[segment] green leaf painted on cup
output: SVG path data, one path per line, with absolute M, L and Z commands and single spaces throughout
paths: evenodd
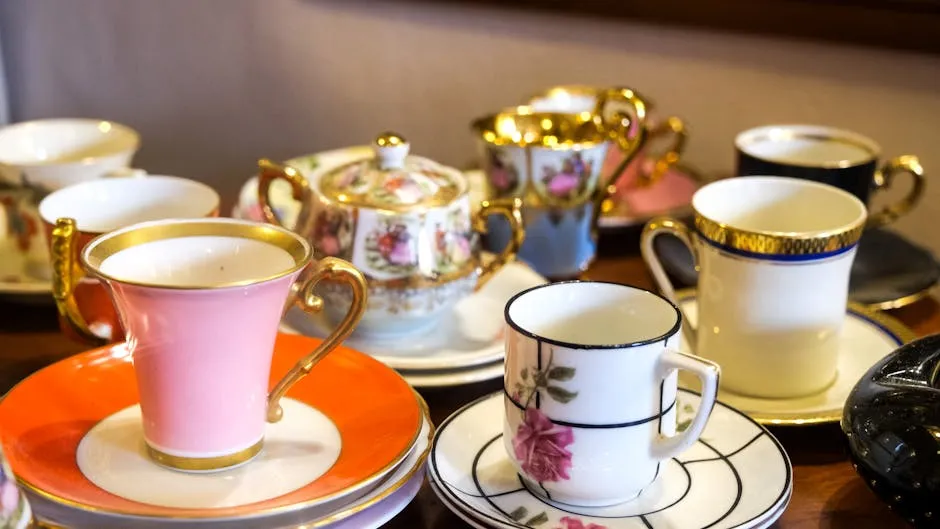
M 558 386 L 550 385 L 545 389 L 552 398 L 552 399 L 560 403 L 565 404 L 571 401 L 577 396 L 577 392 L 571 392 Z
M 550 369 L 548 374 L 548 378 L 552 380 L 560 381 L 564 381 L 571 380 L 575 375 L 575 368 L 568 367 L 562 366 L 555 366 Z
M 537 526 L 548 522 L 548 518 L 547 514 L 543 511 L 537 515 L 532 517 L 523 524 L 529 526 Z
M 517 522 L 522 520 L 528 513 L 527 508 L 521 506 L 509 513 L 509 516 L 512 520 Z
M 523 368 L 521 371 L 520 375 L 523 380 L 525 380 L 528 376 L 528 368 Z

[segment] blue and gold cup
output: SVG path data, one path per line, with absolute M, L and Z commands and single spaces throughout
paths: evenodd
M 513 108 L 475 120 L 472 127 L 478 138 L 483 168 L 486 175 L 487 199 L 520 198 L 523 202 L 526 238 L 517 256 L 552 281 L 578 277 L 592 262 L 596 253 L 596 228 L 601 206 L 626 166 L 631 162 L 646 140 L 646 103 L 634 90 L 622 88 L 610 90 L 598 95 L 594 110 L 576 113 L 541 112 L 527 106 Z M 510 227 L 503 219 L 490 218 L 485 246 L 496 253 L 508 243 L 512 235 Z M 612 148 L 623 151 L 622 163 L 609 175 L 601 175 L 605 159 Z

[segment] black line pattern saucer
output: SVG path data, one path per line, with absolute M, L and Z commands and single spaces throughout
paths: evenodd
M 789 501 L 792 489 L 792 468 L 782 446 L 768 431 L 742 413 L 721 403 L 716 404 L 704 434 L 692 449 L 664 463 L 658 478 L 634 501 L 607 507 L 579 507 L 543 500 L 530 492 L 514 470 L 502 444 L 503 392 L 484 397 L 460 409 L 441 424 L 432 444 L 428 473 L 434 490 L 448 508 L 464 519 L 470 518 L 476 526 L 503 529 L 681 529 L 756 529 L 768 526 L 781 515 Z M 700 400 L 696 393 L 679 389 L 677 422 L 680 429 L 693 417 Z

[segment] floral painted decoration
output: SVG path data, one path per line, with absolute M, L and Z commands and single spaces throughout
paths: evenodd
M 525 367 L 521 373 L 521 381 L 516 382 L 512 398 L 523 405 L 523 420 L 512 439 L 512 444 L 515 457 L 524 472 L 539 483 L 560 481 L 570 479 L 568 472 L 572 465 L 572 452 L 566 448 L 574 443 L 574 432 L 571 426 L 556 425 L 538 408 L 542 392 L 554 401 L 565 404 L 577 397 L 577 393 L 564 388 L 558 383 L 571 380 L 575 375 L 575 368 L 553 365 L 553 351 L 544 369 L 530 371 Z
M 312 242 L 315 250 L 321 255 L 344 258 L 348 259 L 351 249 L 353 233 L 353 224 L 351 216 L 348 211 L 341 209 L 327 208 L 318 212 L 315 218 L 312 235 Z
M 533 528 L 543 526 L 548 523 L 549 519 L 545 511 L 540 512 L 532 516 L 529 515 L 528 510 L 521 506 L 509 513 L 509 517 L 514 521 L 520 524 Z M 592 523 L 585 524 L 582 520 L 572 516 L 564 516 L 559 521 L 559 525 L 553 525 L 551 529 L 608 529 L 603 525 Z
M 459 271 L 467 266 L 473 257 L 472 247 L 473 231 L 470 221 L 470 212 L 464 208 L 454 208 L 448 214 L 446 222 L 437 224 L 434 228 L 434 255 L 436 256 L 435 271 L 442 275 Z
M 430 200 L 449 201 L 456 197 L 459 191 L 457 183 L 443 175 L 441 167 L 429 161 L 414 158 L 405 169 L 384 170 L 377 167 L 371 159 L 346 165 L 323 177 L 321 187 L 328 195 L 345 203 L 378 207 L 390 207 L 418 205 Z
M 574 152 L 568 157 L 563 159 L 560 168 L 545 164 L 542 168 L 541 180 L 547 192 L 555 198 L 568 200 L 579 196 L 584 193 L 593 171 L 592 162 L 584 160 L 581 152 Z
M 0 209 L 5 214 L 6 236 L 16 241 L 17 248 L 23 252 L 28 252 L 30 248 L 32 240 L 38 233 L 39 228 L 37 220 L 23 211 L 21 200 L 13 196 L 2 196 L 0 199 Z
M 25 502 L 23 501 L 15 479 L 6 460 L 3 460 L 0 466 L 0 528 L 10 528 L 18 526 L 20 524 L 25 513 Z
M 410 232 L 408 225 L 402 222 L 386 221 L 378 226 L 366 239 L 366 257 L 370 266 L 377 270 L 390 273 L 409 273 L 417 264 L 416 237 Z
M 487 158 L 486 173 L 490 184 L 493 190 L 493 195 L 497 198 L 512 195 L 520 183 L 519 172 L 515 165 L 508 158 L 503 150 L 497 147 L 487 149 Z

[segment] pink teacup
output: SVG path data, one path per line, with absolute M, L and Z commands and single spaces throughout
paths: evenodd
M 85 246 L 79 259 L 89 274 L 101 280 L 110 294 L 125 331 L 127 347 L 133 358 L 140 398 L 144 435 L 152 459 L 163 465 L 185 471 L 214 471 L 245 463 L 261 451 L 266 421 L 277 422 L 281 417 L 280 398 L 322 358 L 348 336 L 358 322 L 365 306 L 366 286 L 363 276 L 348 262 L 330 257 L 312 262 L 313 249 L 305 239 L 280 227 L 232 219 L 210 218 L 143 222 L 99 236 Z M 312 264 L 301 284 L 296 285 L 297 302 L 307 310 L 319 311 L 324 302 L 311 293 L 321 280 L 341 281 L 352 287 L 354 302 L 346 316 L 329 337 L 296 365 L 268 394 L 268 381 L 280 316 L 302 271 Z M 61 232 L 75 230 L 74 220 L 60 218 L 55 229 Z

